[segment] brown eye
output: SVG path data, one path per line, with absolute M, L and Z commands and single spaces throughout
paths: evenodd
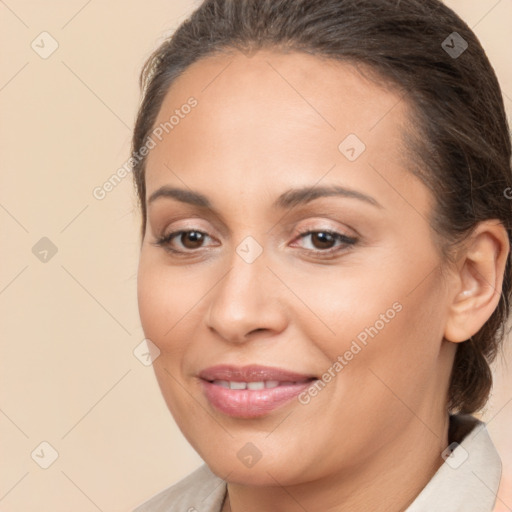
M 171 252 L 184 254 L 189 253 L 193 253 L 197 250 L 202 248 L 206 238 L 211 238 L 208 234 L 195 230 L 181 230 L 179 231 L 173 232 L 159 238 L 154 243 L 154 245 L 162 247 Z
M 182 232 L 179 236 L 180 241 L 185 248 L 191 250 L 200 248 L 202 243 L 204 240 L 204 234 L 198 231 L 185 231 L 187 232 Z
M 330 249 L 336 241 L 335 237 L 330 233 L 318 231 L 320 232 L 311 233 L 311 240 L 315 249 L 323 250 L 321 249 Z
M 357 239 L 345 235 L 334 231 L 310 230 L 306 232 L 300 233 L 298 238 L 303 241 L 300 245 L 307 251 L 320 257 L 326 256 L 332 256 L 336 253 L 341 253 L 357 243 Z

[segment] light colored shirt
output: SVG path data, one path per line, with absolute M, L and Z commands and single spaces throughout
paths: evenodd
M 501 461 L 487 431 L 485 424 L 471 416 L 451 416 L 450 421 L 450 446 L 442 454 L 445 461 L 411 505 L 407 508 L 405 512 L 492 512 L 498 491 L 502 470 Z M 136 508 L 133 512 L 220 512 L 227 492 L 227 482 L 214 474 L 205 463 L 181 481 L 156 495 L 148 501 Z

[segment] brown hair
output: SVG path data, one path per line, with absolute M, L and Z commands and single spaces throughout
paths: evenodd
M 432 191 L 436 200 L 431 226 L 444 242 L 443 255 L 469 234 L 479 221 L 496 218 L 503 223 L 511 240 L 512 201 L 507 199 L 505 191 L 512 187 L 511 144 L 503 101 L 496 75 L 474 33 L 454 12 L 436 0 L 206 0 L 150 57 L 143 67 L 140 79 L 143 96 L 133 135 L 132 148 L 134 156 L 148 139 L 165 96 L 173 82 L 186 68 L 203 57 L 236 49 L 246 52 L 266 48 L 282 51 L 300 51 L 320 56 L 364 65 L 408 93 L 407 98 L 414 108 L 415 135 L 407 134 L 409 149 L 423 170 L 412 170 Z M 451 379 L 448 401 L 449 411 L 468 413 L 481 409 L 486 402 L 492 385 L 490 366 L 503 339 L 511 296 L 511 257 L 509 253 L 499 305 L 477 335 L 458 346 Z M 142 237 L 144 237 L 146 220 L 145 157 L 135 159 L 133 172 L 142 214 Z

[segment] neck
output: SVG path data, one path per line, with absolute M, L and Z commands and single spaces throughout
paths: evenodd
M 318 480 L 284 487 L 276 482 L 276 486 L 253 486 L 229 483 L 227 496 L 222 512 L 265 512 L 269 510 L 276 512 L 302 512 L 306 510 L 323 510 L 327 512 L 365 512 L 369 510 L 373 512 L 390 512 L 403 511 L 411 504 L 442 464 L 441 452 L 448 446 L 449 417 L 447 415 L 427 427 L 418 417 L 413 417 L 404 431 L 378 452 L 373 454 L 371 460 L 363 460 L 339 472 Z

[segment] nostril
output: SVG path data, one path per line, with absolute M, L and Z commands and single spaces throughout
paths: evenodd
M 250 332 L 249 335 L 260 331 L 265 331 L 265 329 L 263 328 L 260 328 L 256 329 Z

